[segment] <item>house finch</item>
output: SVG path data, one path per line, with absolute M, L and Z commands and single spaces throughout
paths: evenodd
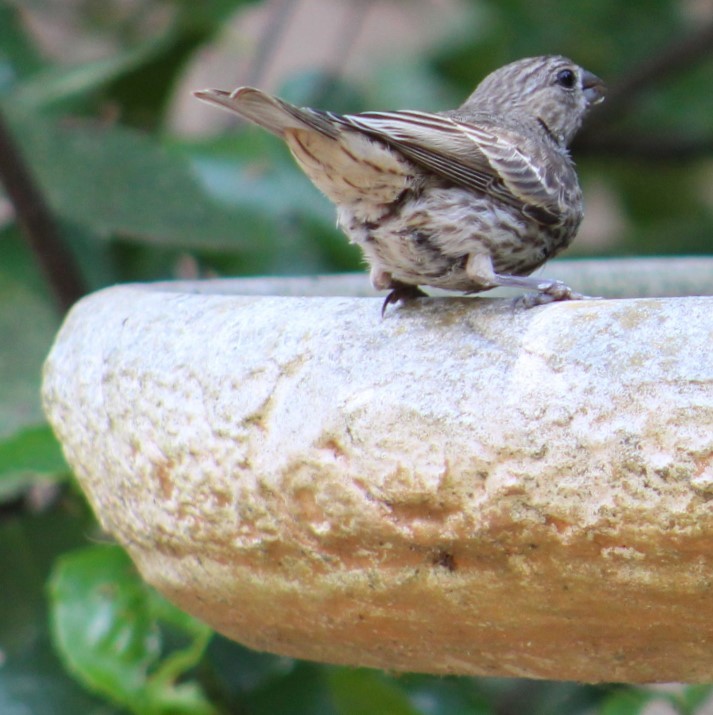
M 435 113 L 416 111 L 370 112 L 348 115 L 295 106 L 248 86 L 229 92 L 212 89 L 195 92 L 198 98 L 232 111 L 281 137 L 306 175 L 337 207 L 339 227 L 362 249 L 371 269 L 371 282 L 377 290 L 391 289 L 383 305 L 424 294 L 417 286 L 426 285 L 472 293 L 507 285 L 537 292 L 523 300 L 527 306 L 583 297 L 561 282 L 527 276 L 570 244 L 582 219 L 582 194 L 567 148 L 590 107 L 604 99 L 603 81 L 563 56 L 542 56 L 515 61 L 489 74 L 458 109 Z

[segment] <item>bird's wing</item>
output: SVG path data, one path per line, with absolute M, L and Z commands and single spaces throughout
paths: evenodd
M 329 113 L 323 113 L 334 121 L 359 130 L 385 142 L 418 164 L 449 180 L 522 209 L 544 224 L 558 224 L 561 220 L 561 186 L 544 152 L 533 153 L 535 142 L 530 141 L 523 144 L 523 137 L 507 129 L 494 130 L 472 123 L 459 121 L 443 115 L 412 111 L 372 112 L 342 116 Z
M 212 89 L 194 92 L 199 99 L 232 111 L 281 137 L 291 130 L 308 130 L 333 139 L 339 139 L 345 126 L 384 142 L 417 164 L 457 184 L 490 196 L 519 209 L 543 223 L 553 225 L 561 222 L 562 186 L 546 155 L 537 153 L 535 141 L 523 144 L 524 138 L 514 132 L 498 127 L 497 131 L 475 123 L 459 121 L 444 115 L 416 111 L 370 112 L 352 115 L 341 115 L 325 111 L 298 107 L 252 87 L 242 87 L 230 92 Z

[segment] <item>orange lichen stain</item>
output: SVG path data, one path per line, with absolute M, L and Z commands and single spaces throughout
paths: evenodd
M 713 468 L 713 452 L 709 452 L 695 459 L 695 470 L 694 477 L 701 477 L 704 473 Z
M 545 523 L 549 526 L 553 526 L 558 533 L 562 533 L 566 531 L 572 527 L 571 523 L 565 520 L 549 515 L 545 517 Z
M 310 522 L 324 519 L 324 513 L 317 503 L 315 497 L 314 490 L 309 488 L 298 488 L 292 495 L 298 518 L 302 521 Z
M 246 416 L 243 420 L 243 424 L 248 427 L 254 427 L 264 433 L 267 429 L 266 425 L 267 415 L 264 411 L 258 411 Z
M 315 445 L 319 449 L 331 452 L 334 458 L 337 459 L 345 457 L 346 453 L 344 448 L 336 438 L 332 437 L 326 437 Z
M 220 508 L 228 506 L 232 501 L 232 496 L 229 492 L 221 490 L 214 490 L 212 493 L 212 500 L 215 505 Z
M 407 502 L 398 502 L 390 501 L 385 503 L 394 519 L 400 523 L 407 524 L 411 524 L 414 522 L 443 522 L 451 515 L 458 511 L 458 507 L 440 502 L 435 502 L 431 499 L 423 499 L 421 501 Z
M 162 498 L 167 501 L 172 497 L 174 489 L 174 485 L 171 477 L 172 471 L 175 465 L 173 461 L 169 459 L 154 464 L 154 473 L 157 479 Z
M 629 306 L 617 312 L 615 315 L 622 327 L 628 330 L 635 329 L 650 319 L 653 313 L 660 306 L 660 301 L 650 300 L 645 303 L 639 303 L 635 305 Z

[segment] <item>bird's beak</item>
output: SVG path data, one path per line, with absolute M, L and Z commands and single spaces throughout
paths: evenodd
M 597 104 L 603 101 L 606 93 L 606 85 L 599 77 L 585 70 L 582 73 L 582 86 L 584 95 L 587 101 L 590 106 Z

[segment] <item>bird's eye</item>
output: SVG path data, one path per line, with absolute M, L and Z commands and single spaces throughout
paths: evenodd
M 568 69 L 563 69 L 558 72 L 555 80 L 557 84 L 567 89 L 571 89 L 574 88 L 576 81 L 576 75 L 572 70 Z

